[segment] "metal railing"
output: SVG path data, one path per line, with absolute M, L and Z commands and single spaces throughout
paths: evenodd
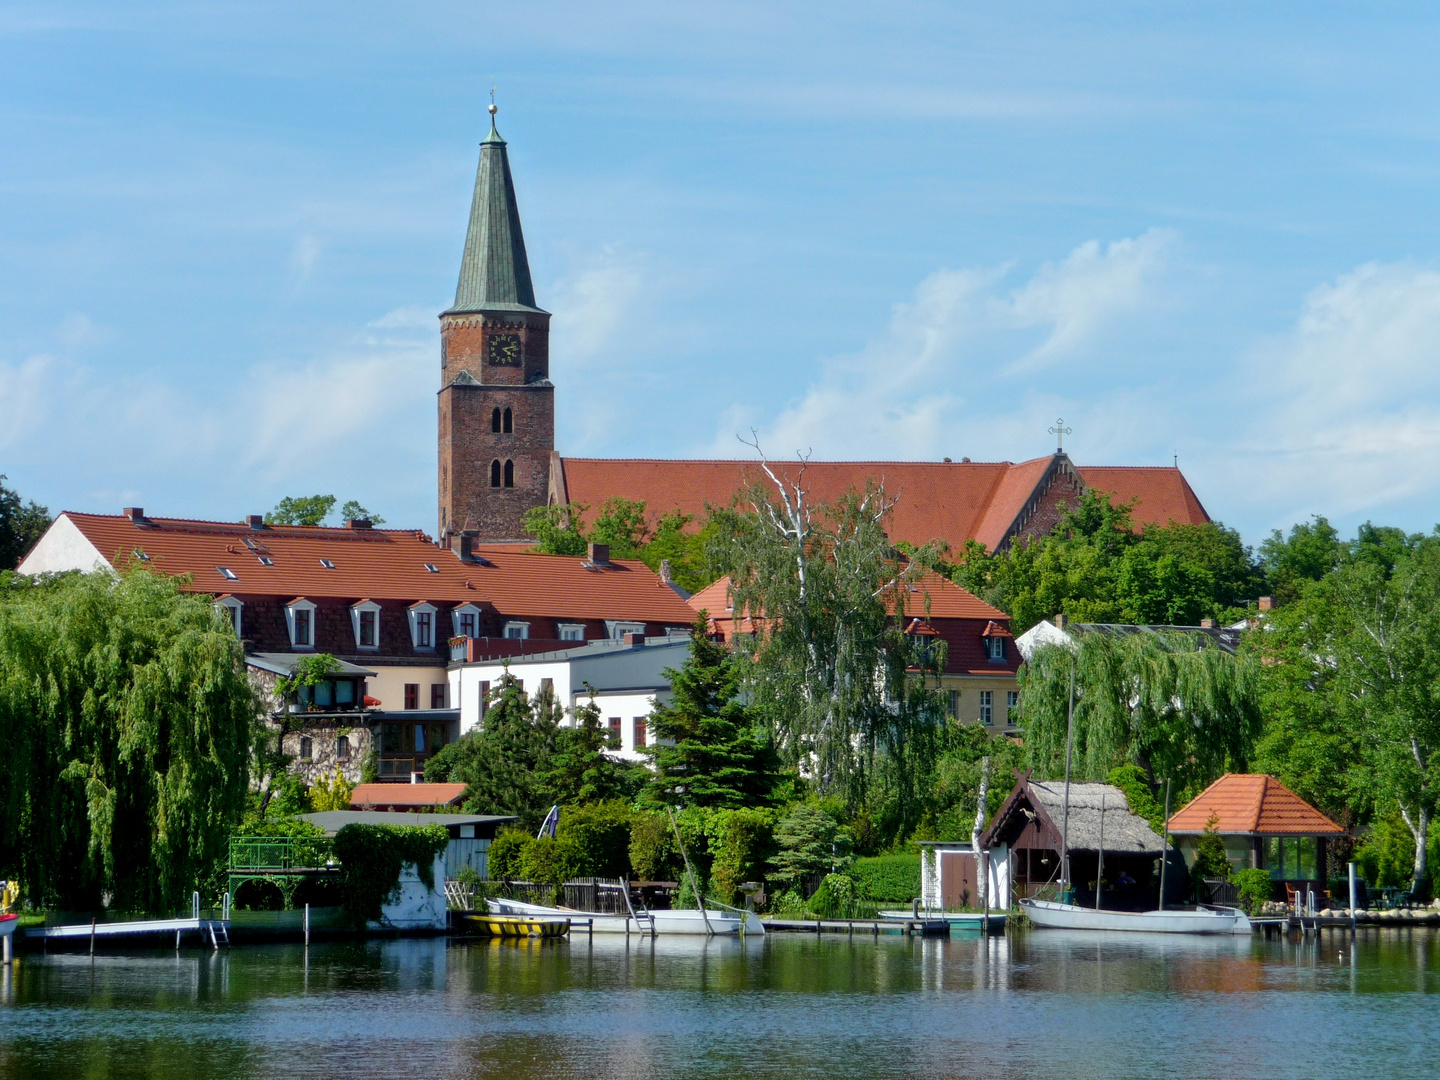
M 232 871 L 255 871 L 278 872 L 319 869 L 334 865 L 334 839 L 329 837 L 232 837 L 230 841 L 228 869 Z

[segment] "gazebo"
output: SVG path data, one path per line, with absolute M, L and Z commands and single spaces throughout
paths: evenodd
M 1289 891 L 1324 891 L 1329 840 L 1345 834 L 1344 829 L 1275 778 L 1264 774 L 1225 774 L 1169 819 L 1169 831 L 1178 841 L 1188 867 L 1193 865 L 1200 836 L 1214 819 L 1214 831 L 1222 838 L 1233 869 L 1260 868 L 1269 870 L 1277 899 L 1286 899 Z

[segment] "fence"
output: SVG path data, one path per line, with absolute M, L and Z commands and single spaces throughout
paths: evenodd
M 611 879 L 586 877 L 567 880 L 561 888 L 560 905 L 580 911 L 615 914 L 628 914 L 630 910 L 627 900 L 629 885 L 624 879 Z M 485 895 L 541 905 L 550 905 L 556 903 L 556 889 L 549 883 L 523 881 L 490 881 L 485 884 Z
M 230 841 L 228 869 L 232 871 L 259 871 L 280 872 L 322 868 L 335 865 L 333 837 L 232 837 Z

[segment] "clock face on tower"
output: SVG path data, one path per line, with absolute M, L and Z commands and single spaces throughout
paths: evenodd
M 488 360 L 491 365 L 518 366 L 521 361 L 521 339 L 518 333 L 497 333 L 490 336 L 488 340 Z

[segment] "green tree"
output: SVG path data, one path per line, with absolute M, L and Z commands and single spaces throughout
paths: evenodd
M 360 520 L 368 520 L 373 525 L 385 525 L 385 519 L 365 508 L 357 500 L 349 500 L 341 507 L 340 516 L 341 521 Z
M 1028 764 L 1041 777 L 1064 775 L 1069 694 L 1072 672 L 1075 690 L 1073 770 L 1078 778 L 1100 780 L 1114 767 L 1135 762 L 1156 778 L 1173 780 L 1180 790 L 1197 790 L 1227 771 L 1245 771 L 1261 729 L 1257 664 L 1247 656 L 1233 656 L 1191 635 L 1143 633 L 1118 635 L 1096 632 L 1082 635 L 1074 650 L 1051 645 L 1038 649 L 1021 671 L 1020 721 L 1026 732 L 1025 746 Z
M 1263 570 L 1237 533 L 1218 523 L 1151 525 L 1137 531 L 1132 523 L 1132 504 L 1114 504 L 1106 493 L 1089 489 L 1048 534 L 993 554 L 972 540 L 958 556 L 950 574 L 958 584 L 1012 615 L 1012 627 L 1017 633 L 1059 613 L 1083 622 L 1195 625 L 1202 618 L 1237 619 L 1265 588 Z
M 570 504 L 569 506 L 553 505 L 534 507 L 526 511 L 522 520 L 522 531 L 536 539 L 535 551 L 540 554 L 582 556 L 586 554 L 589 540 L 583 528 L 583 514 L 587 508 L 582 504 Z
M 650 537 L 645 501 L 632 501 L 613 496 L 602 505 L 590 531 L 589 539 L 594 542 L 608 544 L 612 558 L 639 558 Z
M 593 700 L 574 709 L 572 726 L 556 728 L 553 752 L 544 767 L 544 785 L 557 804 L 570 805 L 634 799 L 649 778 L 649 770 L 608 755 L 609 732 L 601 726 L 600 710 Z
M 718 807 L 758 806 L 768 803 L 777 780 L 779 761 L 772 744 L 760 734 L 740 698 L 739 675 L 728 649 L 708 639 L 708 618 L 702 614 L 692 629 L 690 654 L 682 668 L 664 672 L 671 681 L 672 700 L 657 704 L 649 720 L 656 742 L 646 750 L 654 762 L 654 774 L 643 795 L 644 801 L 658 805 Z
M 1324 517 L 1316 515 L 1311 522 L 1294 524 L 1287 537 L 1276 529 L 1260 546 L 1260 558 L 1271 583 L 1274 596 L 1284 605 L 1297 599 L 1305 583 L 1321 580 L 1343 561 L 1344 551 L 1337 532 Z
M 714 581 L 717 575 L 711 572 L 706 550 L 716 536 L 718 526 L 710 521 L 697 528 L 690 528 L 694 523 L 693 516 L 673 511 L 659 518 L 653 536 L 640 552 L 640 557 L 652 571 L 660 572 L 662 561 L 669 562 L 672 580 L 682 588 L 692 593 L 699 591 Z
M 553 791 L 546 779 L 555 749 L 558 726 L 550 710 L 537 710 L 525 694 L 521 682 L 506 670 L 491 691 L 490 702 L 480 728 L 441 749 L 427 764 L 426 778 L 467 784 L 464 806 L 468 813 L 515 814 L 525 828 L 537 829 L 552 804 Z
M 831 504 L 813 503 L 804 487 L 804 468 L 785 480 L 762 462 L 771 485 L 756 485 L 743 494 L 740 508 L 711 515 L 719 527 L 711 548 L 712 566 L 731 577 L 734 609 L 764 614 L 756 639 L 737 653 L 743 664 L 744 686 L 756 712 L 769 726 L 788 765 L 803 767 L 821 794 L 840 793 L 851 805 L 860 806 L 878 763 L 889 762 L 903 818 L 918 804 L 919 794 L 909 782 L 915 771 L 902 765 L 927 748 L 943 716 L 938 694 L 912 673 L 935 671 L 943 662 L 943 650 L 931 653 L 905 635 L 906 617 L 923 613 L 923 593 L 910 588 L 923 580 L 932 551 L 925 548 L 906 557 L 891 545 L 884 528 L 894 503 L 880 487 L 850 492 Z
M 784 887 L 809 892 L 823 875 L 844 870 L 850 863 L 848 835 L 834 818 L 814 804 L 802 803 L 791 808 L 774 826 L 774 842 L 777 850 L 770 860 L 770 877 Z
M 5 476 L 0 473 L 0 572 L 14 569 L 49 527 L 51 519 L 48 509 L 32 501 L 22 502 L 20 494 L 4 485 Z
M 174 911 L 226 858 L 228 836 L 246 809 L 250 751 L 260 712 L 232 629 L 207 598 L 182 593 L 176 580 L 138 570 L 118 579 L 110 573 L 75 574 L 0 591 L 0 745 L 7 768 L 0 775 L 0 874 L 21 879 L 32 902 L 92 910 L 108 892 L 115 908 Z
M 267 524 L 298 526 L 320 526 L 329 517 L 337 501 L 334 495 L 318 495 L 298 497 L 285 497 L 269 512 L 264 516 Z

